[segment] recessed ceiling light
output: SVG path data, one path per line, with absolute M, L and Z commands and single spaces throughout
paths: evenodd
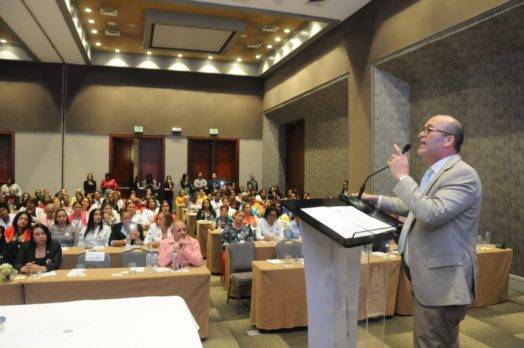
M 83 10 L 87 13 L 91 13 L 92 11 L 92 9 L 88 7 Z
M 117 53 L 120 53 L 120 49 L 116 48 L 118 49 L 115 49 L 116 54 Z
M 277 36 L 276 38 L 275 36 L 275 41 L 278 42 L 282 41 L 281 40 L 281 38 Z
M 94 24 L 95 23 L 94 19 L 90 19 L 87 21 L 91 24 Z
M 148 54 L 146 55 L 150 55 L 153 53 L 150 51 L 145 52 Z
M 260 59 L 261 57 L 261 55 L 259 54 L 255 56 L 256 59 Z
M 289 32 L 290 34 L 290 29 L 286 28 L 285 30 L 284 28 L 284 33 L 288 34 Z
M 98 47 L 102 46 L 101 45 L 101 43 L 99 42 L 97 42 L 94 44 Z
M 176 55 L 178 56 L 177 57 L 181 58 L 182 57 L 184 56 L 180 53 Z
M 242 62 L 242 59 L 240 57 L 235 60 L 238 62 Z
M 7 41 L 6 39 L 0 39 L 0 43 L 4 44 L 8 42 Z
M 266 46 L 268 50 L 269 49 L 272 49 L 274 47 L 270 44 Z
M 98 34 L 98 30 L 96 29 L 92 29 L 91 32 L 93 34 Z
M 212 60 L 213 58 L 213 56 L 208 56 L 208 59 Z

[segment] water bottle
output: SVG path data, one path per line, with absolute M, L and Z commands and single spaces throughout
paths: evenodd
M 490 231 L 486 231 L 485 234 L 485 243 L 487 244 L 491 244 L 491 233 Z
M 482 234 L 481 236 L 480 233 L 477 237 L 477 244 L 483 244 Z
M 80 239 L 78 241 L 78 247 L 81 248 L 79 249 L 83 251 L 85 248 L 85 242 L 82 235 L 81 237 L 80 235 Z
M 178 250 L 175 249 L 173 252 L 172 259 L 171 269 L 175 271 L 179 269 L 179 257 Z
M 153 267 L 157 267 L 158 265 L 158 255 L 157 253 L 153 253 L 151 254 L 151 258 L 153 266 Z

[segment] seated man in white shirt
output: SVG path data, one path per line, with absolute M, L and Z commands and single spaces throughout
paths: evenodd
M 135 203 L 133 202 L 129 202 L 126 208 L 131 214 L 132 216 L 132 222 L 140 225 L 145 228 L 147 226 L 148 228 L 150 224 L 149 220 L 144 217 L 144 216 L 137 212 L 137 208 Z
M 207 180 L 203 178 L 203 176 L 202 172 L 198 172 L 198 175 L 193 184 L 196 191 L 203 189 L 205 190 L 207 187 Z
M 7 229 L 7 227 L 11 226 L 14 218 L 15 214 L 9 214 L 9 208 L 7 204 L 5 203 L 0 203 L 0 226 L 4 227 L 4 229 Z

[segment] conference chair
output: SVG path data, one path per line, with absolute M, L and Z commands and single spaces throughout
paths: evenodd
M 124 251 L 122 255 L 122 267 L 126 268 L 127 267 L 128 267 L 130 263 L 135 263 L 136 267 L 146 267 L 147 265 L 147 256 L 149 253 L 149 251 L 142 248 L 135 248 L 133 249 Z
M 292 258 L 302 258 L 302 242 L 295 240 L 285 240 L 287 241 L 282 241 L 276 244 L 275 249 L 276 247 L 276 253 L 277 259 L 284 259 L 288 254 Z
M 229 284 L 227 302 L 229 305 L 229 299 L 234 297 L 230 297 L 231 288 L 233 284 L 236 286 L 237 290 L 236 300 L 240 300 L 241 289 L 244 287 L 251 287 L 253 275 L 252 272 L 252 261 L 254 260 L 255 246 L 254 242 L 238 242 L 236 243 L 226 244 L 226 248 L 229 256 Z
M 104 260 L 102 261 L 87 261 L 86 258 L 86 253 L 85 253 L 78 255 L 78 256 L 76 260 L 76 264 L 83 264 L 85 268 L 110 268 L 111 262 L 111 258 L 109 254 L 105 253 L 104 254 Z

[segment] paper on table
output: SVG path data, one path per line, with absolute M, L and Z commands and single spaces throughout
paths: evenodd
M 167 272 L 171 271 L 171 269 L 167 267 L 154 267 L 154 271 L 157 272 L 161 273 L 163 272 Z
M 62 248 L 61 246 L 62 251 L 66 251 L 69 250 L 69 247 L 62 246 Z
M 51 272 L 45 272 L 40 274 L 40 278 L 41 277 L 56 276 L 58 274 L 54 271 L 49 271 Z
M 388 255 L 387 254 L 383 252 L 376 251 L 371 253 L 376 256 L 380 256 L 384 257 Z
M 66 276 L 69 277 L 81 277 L 86 275 L 86 270 L 84 269 L 77 269 L 75 268 L 68 272 Z
M 98 262 L 104 261 L 105 255 L 105 253 L 103 252 L 86 252 L 85 257 L 85 261 Z
M 143 273 L 145 271 L 145 267 L 130 267 L 130 273 Z
M 383 222 L 371 217 L 355 208 L 350 206 L 334 206 L 332 207 L 324 207 L 302 208 L 303 211 L 326 226 L 340 235 L 344 238 L 353 238 L 358 231 L 358 237 L 383 233 L 396 229 Z
M 278 259 L 267 259 L 267 262 L 273 264 L 282 264 L 283 262 L 282 260 Z

